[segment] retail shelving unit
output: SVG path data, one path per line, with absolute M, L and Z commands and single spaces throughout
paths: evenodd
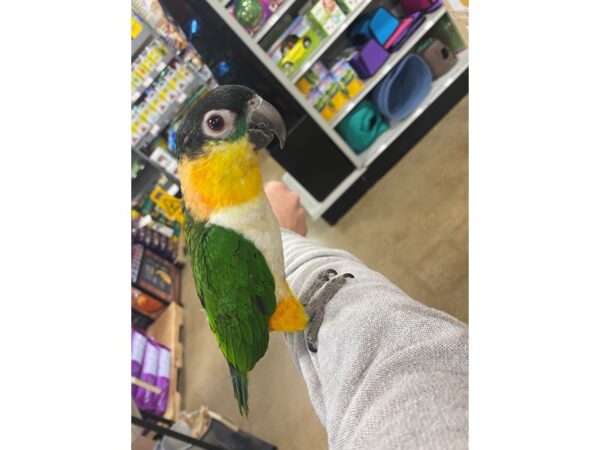
M 256 42 L 260 42 L 261 40 L 285 14 L 289 9 L 295 2 L 297 0 L 288 0 L 278 8 L 269 18 L 257 32 L 253 37 Z
M 253 39 L 242 39 L 245 46 L 254 55 L 331 140 L 354 166 L 354 170 L 323 199 L 319 201 L 305 189 L 301 183 L 288 173 L 284 174 L 283 181 L 300 196 L 303 205 L 314 219 L 321 216 L 361 178 L 370 167 L 384 152 L 396 140 L 457 80 L 459 76 L 468 69 L 468 50 L 464 50 L 457 55 L 458 61 L 452 70 L 434 82 L 429 95 L 411 115 L 402 121 L 390 123 L 390 129 L 380 136 L 366 151 L 357 155 L 337 132 L 335 128 L 372 90 L 428 32 L 445 14 L 451 17 L 443 6 L 427 14 L 424 22 L 398 50 L 391 54 L 387 62 L 370 78 L 364 81 L 365 87 L 356 97 L 352 99 L 328 122 L 308 101 L 294 84 L 333 46 L 342 38 L 345 32 L 358 16 L 375 5 L 380 4 L 383 0 L 366 0 L 347 16 L 343 23 L 321 42 L 319 46 L 295 72 L 288 76 L 282 71 L 259 44 L 290 8 L 302 0 L 288 0 L 269 19 L 263 28 L 257 32 Z M 248 35 L 246 31 L 227 10 L 224 4 L 218 0 L 205 0 L 209 5 L 236 35 L 241 36 Z
M 132 196 L 136 198 L 153 186 L 161 173 L 165 175 L 171 183 L 179 184 L 179 180 L 176 174 L 168 170 L 152 158 L 146 151 L 169 125 L 181 112 L 184 108 L 187 100 L 197 94 L 200 90 L 209 88 L 212 75 L 205 67 L 202 71 L 192 70 L 192 77 L 175 99 L 170 103 L 141 139 L 132 146 L 132 158 L 139 160 L 143 163 L 144 167 L 132 182 Z M 135 16 L 136 21 L 142 25 L 142 29 L 132 42 L 131 53 L 132 62 L 152 41 L 159 42 L 167 49 L 166 53 L 158 63 L 146 76 L 138 87 L 132 90 L 131 103 L 133 107 L 144 95 L 147 89 L 151 87 L 174 60 L 180 60 L 185 50 L 178 51 L 170 45 L 139 17 Z

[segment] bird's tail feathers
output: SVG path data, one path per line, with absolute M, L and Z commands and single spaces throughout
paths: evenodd
M 238 403 L 240 414 L 244 417 L 248 417 L 248 380 L 247 373 L 237 370 L 233 365 L 229 363 L 229 368 L 230 370 L 233 387 L 235 397 Z

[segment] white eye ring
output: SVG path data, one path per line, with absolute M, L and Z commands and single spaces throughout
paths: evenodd
M 202 130 L 205 135 L 211 138 L 222 138 L 227 136 L 232 132 L 236 117 L 236 114 L 228 110 L 222 109 L 220 110 L 211 110 L 205 114 L 202 124 Z

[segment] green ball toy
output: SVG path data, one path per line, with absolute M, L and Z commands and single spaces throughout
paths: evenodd
M 263 10 L 259 0 L 238 0 L 235 9 L 235 13 L 238 21 L 245 29 L 252 29 L 257 27 L 261 22 L 263 15 Z

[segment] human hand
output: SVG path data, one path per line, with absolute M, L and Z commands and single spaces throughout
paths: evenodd
M 264 189 L 280 227 L 288 229 L 297 233 L 305 237 L 308 231 L 306 223 L 306 213 L 304 209 L 300 204 L 300 200 L 298 195 L 290 190 L 281 181 L 272 181 L 265 184 Z

